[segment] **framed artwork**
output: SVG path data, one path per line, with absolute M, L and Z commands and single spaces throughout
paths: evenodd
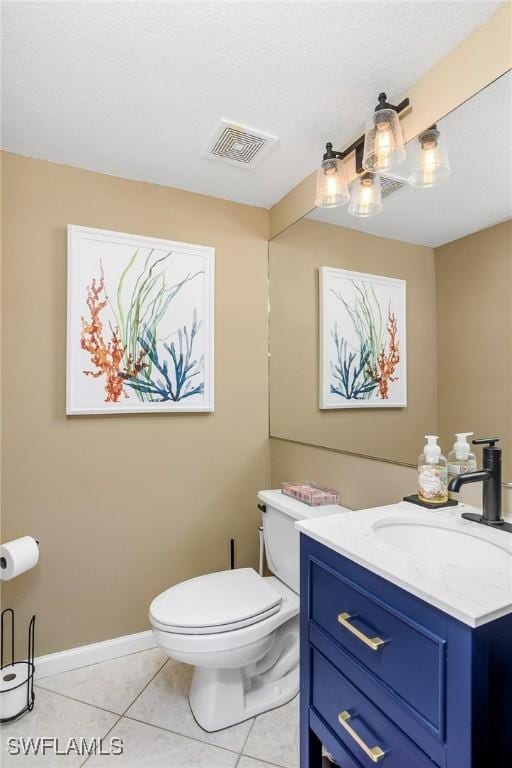
M 209 411 L 214 409 L 213 346 L 214 248 L 79 226 L 68 226 L 67 403 L 67 415 Z
M 402 280 L 322 266 L 320 275 L 320 409 L 403 407 L 407 406 L 406 357 L 406 283 Z

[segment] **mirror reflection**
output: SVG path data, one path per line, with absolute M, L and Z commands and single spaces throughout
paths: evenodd
M 512 480 L 512 387 L 512 319 L 509 308 L 512 285 L 512 155 L 510 137 L 512 133 L 511 73 L 497 80 L 406 146 L 407 158 L 394 172 L 381 174 L 379 215 L 353 215 L 375 204 L 375 196 L 357 179 L 341 207 L 318 207 L 270 242 L 271 435 L 279 438 L 414 465 L 427 434 L 438 434 L 446 454 L 458 432 L 501 436 L 506 460 L 504 480 Z M 438 172 L 440 183 L 428 188 L 424 180 Z M 399 287 L 403 282 L 405 297 L 403 314 Z M 427 151 L 420 164 L 417 154 Z

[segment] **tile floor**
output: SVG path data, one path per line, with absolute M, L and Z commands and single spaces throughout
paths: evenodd
M 298 700 L 241 724 L 214 734 L 205 733 L 196 723 L 189 708 L 187 694 L 192 668 L 169 659 L 158 649 L 154 649 L 39 679 L 36 684 L 36 703 L 33 711 L 16 722 L 2 726 L 0 762 L 3 768 L 21 768 L 40 765 L 50 768 L 118 768 L 276 768 L 298 768 L 297 736 L 298 716 Z M 70 738 L 103 738 L 106 746 L 112 738 L 123 739 L 123 754 L 115 756 L 81 755 L 58 756 L 50 748 L 45 755 L 10 755 L 9 740 L 57 736 L 61 750 Z

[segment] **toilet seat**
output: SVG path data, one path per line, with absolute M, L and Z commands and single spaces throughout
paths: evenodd
M 157 627 L 151 618 L 152 627 L 159 645 L 168 650 L 170 655 L 186 661 L 182 654 L 188 654 L 192 653 L 196 655 L 196 661 L 189 660 L 185 663 L 198 664 L 197 659 L 209 654 L 229 652 L 260 641 L 299 613 L 300 597 L 275 577 L 261 577 L 278 592 L 281 597 L 281 601 L 278 611 L 267 618 L 233 631 L 225 631 L 213 633 L 193 633 L 187 634 L 183 632 L 176 633 L 166 627 Z
M 188 580 L 168 589 L 153 600 L 150 607 L 150 619 L 154 628 L 169 633 L 192 635 L 210 634 L 227 632 L 252 625 L 270 617 L 280 610 L 282 598 L 279 590 L 275 589 L 270 580 L 260 576 L 251 568 L 242 568 L 208 574 Z

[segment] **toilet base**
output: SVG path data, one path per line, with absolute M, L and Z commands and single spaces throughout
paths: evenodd
M 236 668 L 227 668 L 195 667 L 189 694 L 189 701 L 192 712 L 197 722 L 205 731 L 212 732 L 240 723 L 261 713 L 285 704 L 295 697 L 299 690 L 299 649 L 298 616 L 276 630 L 271 647 L 259 661 L 246 667 Z

